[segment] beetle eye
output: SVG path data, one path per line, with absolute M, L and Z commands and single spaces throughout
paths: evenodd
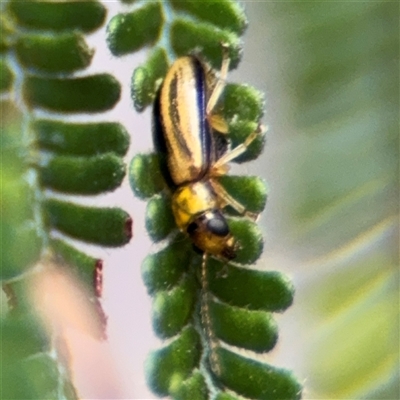
M 198 225 L 197 222 L 193 222 L 188 225 L 187 230 L 186 230 L 189 235 L 191 234 L 198 229 Z
M 221 216 L 214 216 L 213 218 L 208 221 L 207 227 L 209 231 L 218 236 L 222 236 L 223 237 L 229 234 L 229 228 L 227 223 L 223 217 Z

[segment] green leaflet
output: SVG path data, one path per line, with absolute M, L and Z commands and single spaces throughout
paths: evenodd
M 134 157 L 131 162 L 129 172 L 130 186 L 137 197 L 144 199 L 148 198 L 162 191 L 165 186 L 159 166 L 159 160 L 156 154 L 145 155 L 139 154 Z
M 227 30 L 232 31 L 239 35 L 242 34 L 247 25 L 247 20 L 244 11 L 238 3 L 228 0 L 219 1 L 207 0 L 200 2 L 187 2 L 176 0 L 171 0 L 172 7 L 177 11 L 183 11 L 201 20 L 211 23 L 211 24 Z
M 222 114 L 227 121 L 230 122 L 234 119 L 242 121 L 259 121 L 262 116 L 263 116 L 265 107 L 264 99 L 264 95 L 255 89 L 247 85 L 232 84 L 231 83 L 226 85 L 224 92 L 219 103 L 220 105 L 220 109 L 216 105 L 216 112 Z
M 69 112 L 87 112 L 92 113 L 105 111 L 113 107 L 119 99 L 120 95 L 120 87 L 118 82 L 109 74 L 99 74 L 80 78 L 70 78 L 66 79 L 41 77 L 28 75 L 25 80 L 23 89 L 25 101 L 32 107 L 38 107 L 54 111 Z
M 243 267 L 238 267 L 232 264 L 224 265 L 220 262 L 216 260 L 210 260 L 210 267 L 208 271 L 210 289 L 213 294 L 223 301 L 236 306 L 253 310 L 276 311 L 283 311 L 292 304 L 294 291 L 293 286 L 287 276 L 282 273 L 274 271 L 265 271 L 253 270 Z
M 157 195 L 151 198 L 148 202 L 146 210 L 146 229 L 150 236 L 153 241 L 157 242 L 166 238 L 176 227 L 175 221 L 172 212 L 171 207 L 171 203 L 170 199 L 164 194 L 160 194 L 162 195 Z
M 238 239 L 239 247 L 235 261 L 236 263 L 243 264 L 253 264 L 257 261 L 261 254 L 263 249 L 263 241 L 262 234 L 256 223 L 243 218 L 228 218 L 228 223 L 233 236 Z
M 142 47 L 154 43 L 161 33 L 161 28 L 163 21 L 162 7 L 160 2 L 150 2 L 141 7 L 134 12 L 125 14 L 119 14 L 113 17 L 107 28 L 108 36 L 108 46 L 114 55 L 120 55 L 136 51 Z
M 158 291 L 153 300 L 153 327 L 156 334 L 162 338 L 169 338 L 179 333 L 190 320 L 196 300 L 196 284 L 192 277 L 185 276 L 179 284 L 175 286 L 170 290 L 166 291 Z
M 38 146 L 42 149 L 51 151 L 57 154 L 61 154 L 79 156 L 92 156 L 100 154 L 112 152 L 121 156 L 125 155 L 128 149 L 129 143 L 129 137 L 127 131 L 121 124 L 117 123 L 102 122 L 98 123 L 76 123 L 48 120 L 50 119 L 40 119 L 32 122 L 32 128 L 35 132 L 37 139 Z
M 264 148 L 265 140 L 266 128 L 258 126 L 264 113 L 265 103 L 264 95 L 254 88 L 247 85 L 231 84 L 227 84 L 219 102 L 216 106 L 216 113 L 222 115 L 229 125 L 229 136 L 232 148 L 237 146 L 244 142 L 247 137 L 256 130 L 261 131 L 258 136 L 250 145 L 246 152 L 233 160 L 236 163 L 240 163 L 253 160 L 259 157 Z
M 160 47 L 154 49 L 143 66 L 136 68 L 132 76 L 131 89 L 131 96 L 134 102 L 135 107 L 138 111 L 142 111 L 148 104 L 152 103 L 155 98 L 157 90 L 161 81 L 165 75 L 168 69 L 168 62 L 166 50 Z
M 106 153 L 102 155 L 90 157 L 57 156 L 49 160 L 46 165 L 40 168 L 40 179 L 43 186 L 67 193 L 72 193 L 85 195 L 96 194 L 110 191 L 120 186 L 121 182 L 125 175 L 125 166 L 121 158 L 112 153 Z
M 187 269 L 188 266 L 192 257 L 192 254 L 189 241 L 181 235 L 177 235 L 173 242 L 164 249 L 157 253 L 147 256 L 142 265 L 142 276 L 149 294 L 153 295 L 159 291 L 172 289 Z
M 104 22 L 106 11 L 103 5 L 95 0 L 88 0 L 84 2 L 57 2 L 41 1 L 21 2 L 17 0 L 10 0 L 8 4 L 9 9 L 19 25 L 36 30 L 67 31 L 80 30 L 84 32 L 90 32 L 100 27 Z
M 201 354 L 200 347 L 200 339 L 198 334 L 193 327 L 186 327 L 176 339 L 167 346 L 159 350 L 153 352 L 149 357 L 146 363 L 146 368 L 149 384 L 155 392 L 162 396 L 165 396 L 170 393 L 179 390 L 180 387 L 190 375 L 194 368 L 198 366 Z
M 199 371 L 195 371 L 190 377 L 180 383 L 178 387 L 173 391 L 173 395 L 174 399 L 181 400 L 189 399 L 204 400 L 208 400 L 208 389 L 203 375 Z
M 258 311 L 252 311 L 245 308 L 233 307 L 221 302 L 213 301 L 210 304 L 210 314 L 213 328 L 220 339 L 231 345 L 241 347 L 261 353 L 269 351 L 275 346 L 278 337 L 277 326 L 271 314 Z
M 267 199 L 268 189 L 265 182 L 262 178 L 254 176 L 240 176 L 226 175 L 218 178 L 219 181 L 230 194 L 249 211 L 257 214 L 261 212 L 265 207 Z M 237 213 L 233 210 L 231 211 L 237 215 Z
M 52 199 L 45 202 L 44 206 L 46 213 L 49 227 L 58 229 L 69 235 L 87 242 L 95 243 L 100 245 L 116 247 L 121 246 L 129 242 L 131 235 L 132 219 L 126 212 L 120 209 L 108 208 L 97 208 L 80 206 L 67 202 Z
M 220 67 L 222 60 L 221 43 L 226 44 L 229 49 L 229 55 L 231 59 L 231 68 L 236 67 L 240 59 L 240 50 L 241 44 L 239 38 L 232 32 L 215 27 L 205 23 L 198 22 L 195 24 L 191 21 L 184 18 L 177 18 L 173 23 L 171 27 L 171 42 L 174 52 L 179 56 L 187 55 L 194 52 L 200 55 L 210 62 L 213 67 L 217 69 Z
M 245 358 L 221 347 L 218 352 L 221 371 L 220 378 L 224 385 L 245 397 L 250 398 L 255 398 L 264 400 L 297 399 L 301 399 L 301 392 L 302 388 L 290 371 L 276 368 L 269 365 Z
M 94 51 L 89 49 L 82 34 L 75 32 L 68 32 L 56 36 L 48 33 L 44 34 L 27 34 L 19 36 L 16 43 L 16 51 L 20 64 L 26 68 L 46 73 L 74 72 L 74 71 L 88 67 L 91 61 Z M 62 57 L 68 53 L 68 58 Z

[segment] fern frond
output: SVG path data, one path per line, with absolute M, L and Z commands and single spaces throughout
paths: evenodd
M 122 158 L 126 153 L 129 141 L 126 131 L 119 124 L 110 122 L 79 124 L 67 121 L 64 113 L 97 113 L 110 110 L 120 98 L 120 84 L 109 74 L 99 74 L 74 76 L 89 66 L 93 55 L 86 42 L 85 35 L 99 28 L 105 22 L 106 8 L 99 1 L 73 2 L 57 2 L 41 1 L 23 2 L 10 0 L 1 4 L 1 76 L 2 104 L 2 216 L 2 245 L 1 282 L 8 299 L 1 322 L 3 346 L 8 350 L 2 353 L 2 398 L 76 398 L 64 357 L 45 334 L 36 317 L 27 293 L 28 284 L 48 260 L 62 264 L 82 277 L 88 286 L 87 299 L 99 313 L 98 317 L 104 324 L 104 316 L 98 305 L 98 299 L 101 295 L 101 274 L 102 262 L 68 245 L 64 239 L 54 238 L 54 229 L 66 236 L 77 237 L 87 242 L 111 246 L 121 246 L 130 240 L 132 220 L 124 210 L 83 207 L 70 201 L 62 202 L 54 198 L 54 193 L 97 194 L 112 190 L 119 186 L 125 173 L 125 165 Z M 37 336 L 42 340 L 36 344 Z M 47 112 L 43 120 L 43 110 Z
M 148 256 L 142 264 L 143 277 L 149 293 L 153 298 L 153 327 L 158 337 L 169 340 L 162 349 L 153 352 L 149 357 L 146 368 L 149 385 L 157 395 L 181 399 L 235 398 L 234 393 L 239 397 L 263 399 L 298 399 L 301 395 L 301 387 L 291 373 L 269 365 L 257 359 L 257 353 L 265 353 L 273 348 L 277 339 L 277 330 L 271 312 L 282 311 L 292 304 L 293 286 L 283 274 L 255 269 L 251 266 L 259 259 L 263 248 L 262 234 L 256 224 L 237 215 L 233 210 L 226 210 L 231 216 L 228 221 L 232 233 L 241 245 L 234 262 L 227 265 L 212 259 L 208 259 L 206 277 L 200 279 L 201 257 L 192 250 L 190 240 L 178 231 L 171 210 L 171 192 L 167 175 L 156 154 L 139 154 L 132 159 L 129 173 L 132 189 L 137 197 L 148 200 L 146 215 L 146 228 L 153 242 L 165 241 L 163 250 Z M 221 43 L 227 44 L 232 69 L 239 64 L 241 49 L 240 36 L 248 23 L 243 11 L 235 1 L 222 0 L 198 3 L 175 1 L 134 3 L 132 11 L 114 16 L 108 26 L 108 45 L 115 56 L 122 56 L 146 47 L 150 50 L 146 61 L 133 72 L 131 93 L 135 108 L 141 111 L 151 104 L 172 60 L 180 56 L 191 54 L 196 55 L 216 69 L 220 68 L 222 58 Z M 216 108 L 229 125 L 229 138 L 233 146 L 243 143 L 244 139 L 258 128 L 264 109 L 263 94 L 246 85 L 228 84 Z M 264 208 L 268 191 L 263 180 L 257 177 L 225 176 L 219 182 L 249 210 L 259 214 Z M 243 162 L 258 158 L 265 144 L 265 136 L 260 135 L 243 155 L 234 161 Z M 206 296 L 201 295 L 201 279 L 209 282 Z M 241 349 L 253 350 L 252 356 L 245 357 L 236 352 Z

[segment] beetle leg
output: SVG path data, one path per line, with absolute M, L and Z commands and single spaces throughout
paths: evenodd
M 226 121 L 222 116 L 216 114 L 214 115 L 210 115 L 208 118 L 209 125 L 216 131 L 219 133 L 223 134 L 227 134 L 229 131 L 228 123 Z
M 258 214 L 249 211 L 239 202 L 230 195 L 220 183 L 213 179 L 210 179 L 210 183 L 218 199 L 218 201 L 221 207 L 224 207 L 228 205 L 235 209 L 238 213 L 247 217 L 253 220 L 257 220 Z
M 218 80 L 209 98 L 206 108 L 206 116 L 210 116 L 214 108 L 220 97 L 225 85 L 229 69 L 230 60 L 229 56 L 228 47 L 223 45 L 223 56 L 221 68 Z
M 263 130 L 263 126 L 259 125 L 258 129 L 249 135 L 244 142 L 239 145 L 227 153 L 225 154 L 212 165 L 212 170 L 218 171 L 222 167 L 245 152 L 249 146 L 259 135 Z M 218 176 L 218 173 L 213 174 Z

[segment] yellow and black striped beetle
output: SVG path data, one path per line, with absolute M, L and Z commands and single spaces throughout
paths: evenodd
M 230 205 L 241 214 L 257 217 L 246 211 L 245 207 L 231 197 L 215 178 L 227 173 L 228 169 L 227 163 L 243 153 L 260 132 L 260 129 L 249 135 L 245 142 L 227 152 L 226 139 L 218 140 L 229 132 L 227 125 L 221 117 L 213 114 L 213 110 L 223 90 L 229 67 L 229 59 L 225 48 L 219 79 L 196 56 L 187 56 L 177 59 L 170 68 L 162 84 L 154 106 L 154 128 L 156 147 L 164 160 L 164 174 L 173 191 L 172 198 L 172 210 L 178 228 L 189 235 L 195 247 L 205 254 L 228 260 L 235 258 L 238 245 L 230 230 L 222 211 L 225 206 Z

